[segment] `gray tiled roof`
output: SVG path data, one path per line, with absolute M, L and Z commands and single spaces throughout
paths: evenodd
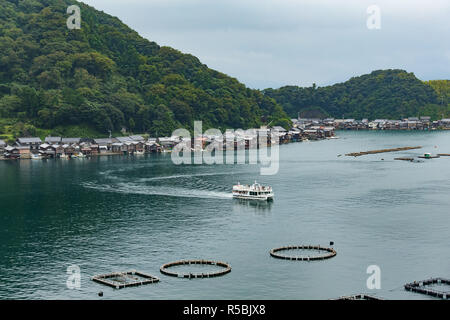
M 123 143 L 125 142 L 129 142 L 132 141 L 131 137 L 116 137 L 117 140 Z
M 68 144 L 79 143 L 81 139 L 82 138 L 62 138 L 61 142 L 64 144 Z
M 135 141 L 141 141 L 145 140 L 142 136 L 138 135 L 134 135 L 130 136 L 131 139 Z
M 46 137 L 45 140 L 45 142 L 52 143 L 59 142 L 61 141 L 61 137 Z
M 118 139 L 110 138 L 102 138 L 98 139 L 94 139 L 94 142 L 99 145 L 102 145 L 111 144 L 118 141 L 116 140 Z
M 36 137 L 31 137 L 33 138 L 18 138 L 19 143 L 21 144 L 38 143 L 42 143 L 42 140 L 40 138 Z

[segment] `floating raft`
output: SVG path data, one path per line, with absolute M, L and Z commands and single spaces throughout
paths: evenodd
M 340 297 L 335 300 L 385 300 L 383 299 L 378 297 L 362 294 L 356 294 L 358 295 L 344 296 Z
M 409 291 L 420 293 L 444 299 L 450 299 L 450 280 L 441 278 L 433 278 L 421 281 L 417 282 L 417 281 L 405 285 L 404 288 Z M 435 284 L 443 284 L 449 286 L 448 291 L 442 291 L 430 288 L 429 290 L 425 287 Z
M 386 153 L 391 152 L 403 151 L 416 149 L 420 149 L 423 147 L 421 146 L 418 146 L 414 147 L 404 147 L 389 149 L 374 150 L 361 152 L 351 153 L 345 155 L 347 156 L 351 156 L 355 157 L 372 154 Z
M 230 272 L 231 272 L 231 267 L 228 263 L 224 262 L 217 261 L 203 260 L 182 260 L 178 261 L 165 264 L 160 268 L 160 272 L 166 275 L 175 277 L 192 279 L 195 278 L 206 278 L 222 276 Z M 200 273 L 182 273 L 170 271 L 168 269 L 175 266 L 179 266 L 182 265 L 210 265 L 222 267 L 223 269 L 216 272 Z
M 92 279 L 94 281 L 117 289 L 154 283 L 159 282 L 159 280 L 157 277 L 147 274 L 133 270 L 132 271 L 112 273 L 94 276 Z
M 288 260 L 307 261 L 321 260 L 328 259 L 334 257 L 337 253 L 333 248 L 317 246 L 309 245 L 302 245 L 300 246 L 288 246 L 276 248 L 270 251 L 270 255 L 275 258 Z M 305 256 L 290 256 L 281 254 L 278 252 L 289 250 L 295 250 L 297 249 L 323 251 L 327 253 L 323 255 Z
M 450 154 L 446 153 L 442 153 L 444 154 L 438 154 L 438 156 L 450 156 Z

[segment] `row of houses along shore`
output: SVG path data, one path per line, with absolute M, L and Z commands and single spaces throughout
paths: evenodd
M 400 120 L 377 119 L 372 121 L 365 119 L 360 120 L 350 119 L 307 119 L 303 118 L 291 119 L 293 124 L 292 128 L 287 130 L 279 126 L 269 127 L 262 127 L 258 129 L 227 131 L 221 136 L 205 135 L 190 139 L 192 148 L 200 144 L 204 148 L 220 138 L 225 147 L 227 141 L 233 141 L 236 148 L 243 145 L 248 149 L 254 146 L 259 147 L 258 141 L 260 136 L 267 136 L 267 145 L 276 142 L 280 144 L 313 140 L 330 139 L 335 138 L 335 130 L 436 130 L 441 129 L 450 130 L 450 118 L 431 122 L 430 117 L 411 117 Z M 65 158 L 72 158 L 102 155 L 134 155 L 139 154 L 169 152 L 179 143 L 187 140 L 177 136 L 153 138 L 147 138 L 141 135 L 133 135 L 129 136 L 104 138 L 78 138 L 46 137 L 43 142 L 39 137 L 20 137 L 12 144 L 8 145 L 4 140 L 0 140 L 0 159 L 20 159 Z
M 105 138 L 78 138 L 46 137 L 43 142 L 40 137 L 20 137 L 13 144 L 9 145 L 4 141 L 0 139 L 0 156 L 4 159 L 31 159 L 54 158 L 72 158 L 102 155 L 136 155 L 148 153 L 155 153 L 170 152 L 180 142 L 186 143 L 186 138 L 176 136 L 153 138 L 140 135 L 133 135 L 129 136 Z M 233 141 L 235 148 L 242 147 L 247 149 L 259 146 L 260 137 L 267 136 L 267 145 L 274 143 L 285 144 L 285 143 L 324 139 L 334 137 L 334 127 L 324 127 L 300 128 L 295 126 L 289 130 L 279 126 L 268 128 L 264 127 L 257 129 L 253 129 L 238 131 L 226 131 L 222 136 L 204 135 L 190 139 L 192 149 L 199 145 L 203 148 L 216 141 L 222 141 L 224 150 L 228 142 Z
M 450 130 L 450 119 L 444 119 L 435 121 L 431 121 L 431 117 L 425 116 L 420 117 L 410 117 L 399 120 L 381 119 L 377 119 L 370 121 L 367 119 L 358 120 L 354 119 L 336 119 L 332 118 L 322 119 L 309 119 L 301 118 L 292 120 L 295 126 L 299 128 L 308 128 L 320 126 L 327 127 L 332 127 L 338 130 Z

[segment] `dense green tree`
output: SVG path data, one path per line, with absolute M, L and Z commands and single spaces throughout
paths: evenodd
M 178 127 L 192 128 L 194 120 L 203 120 L 206 127 L 240 127 L 245 128 L 262 125 L 267 119 L 279 121 L 288 127 L 289 121 L 281 106 L 258 91 L 249 89 L 235 79 L 209 68 L 193 56 L 168 47 L 162 47 L 141 37 L 119 20 L 82 3 L 71 0 L 1 0 L 0 5 L 0 116 L 14 121 L 20 119 L 34 126 L 51 129 L 56 133 L 75 126 L 104 135 L 110 130 L 117 131 L 125 127 L 137 132 L 147 132 L 153 134 L 169 134 Z M 67 7 L 73 4 L 80 6 L 82 15 L 82 25 L 80 30 L 69 30 L 66 25 Z M 77 128 L 69 132 L 80 132 Z
M 438 108 L 439 98 L 437 92 L 430 83 L 423 83 L 412 74 L 402 70 L 379 70 L 366 75 L 355 77 L 343 83 L 339 83 L 331 86 L 321 87 L 314 86 L 307 88 L 288 86 L 276 90 L 270 89 L 264 90 L 265 95 L 273 98 L 282 105 L 285 111 L 292 117 L 297 117 L 298 113 L 308 116 L 324 116 L 360 118 L 395 118 L 429 115 L 435 117 Z M 447 86 L 446 82 L 438 82 L 434 87 L 443 89 Z

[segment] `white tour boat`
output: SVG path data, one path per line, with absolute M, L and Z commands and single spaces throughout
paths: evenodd
M 273 200 L 274 194 L 270 186 L 263 186 L 259 184 L 255 181 L 254 185 L 242 185 L 239 183 L 233 186 L 232 194 L 233 192 L 233 198 L 243 199 L 258 200 L 263 200 L 267 201 L 269 200 Z

